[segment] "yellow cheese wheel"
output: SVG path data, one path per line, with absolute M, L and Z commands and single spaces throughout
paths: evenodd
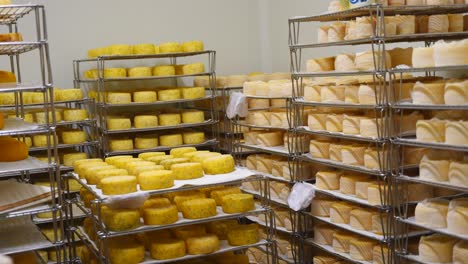
M 204 45 L 202 41 L 188 41 L 183 43 L 182 44 L 182 51 L 185 52 L 196 52 L 203 51 L 204 49 Z
M 123 78 L 127 77 L 127 70 L 124 68 L 107 68 L 105 69 L 104 70 L 104 78 Z
M 228 240 L 229 245 L 234 246 L 239 246 L 257 243 L 259 240 L 258 230 L 258 226 L 255 224 L 251 224 L 247 225 L 241 225 L 230 230 L 229 230 L 227 234 Z
M 156 156 L 147 157 L 145 160 L 151 161 L 157 163 L 155 164 L 160 164 L 160 162 L 167 159 L 170 159 L 175 158 L 171 155 L 154 155 Z
M 174 184 L 174 177 L 172 171 L 166 170 L 156 170 L 154 171 L 149 171 L 141 172 L 138 176 L 138 181 L 141 190 L 153 190 L 169 188 L 173 186 Z
M 149 197 L 144 203 L 142 207 L 142 209 L 155 207 L 154 208 L 167 206 L 171 205 L 171 203 L 169 199 L 164 197 Z
M 122 237 L 118 243 L 112 242 L 109 246 L 109 255 L 110 263 L 115 264 L 135 264 L 139 263 L 144 260 L 145 256 L 145 252 L 144 245 L 140 243 L 131 237 Z
M 204 111 L 199 111 L 193 110 L 195 111 L 188 111 L 182 112 L 182 122 L 185 123 L 201 123 L 205 121 Z
M 129 193 L 136 192 L 137 190 L 137 180 L 135 176 L 111 176 L 113 177 L 108 177 L 101 180 L 101 185 L 103 194 L 108 195 L 116 195 Z
M 78 160 L 74 162 L 73 161 L 73 166 L 75 167 L 79 166 L 83 164 L 86 164 L 90 162 L 103 162 L 103 160 L 99 158 L 92 158 L 90 159 Z
M 101 180 L 110 177 L 119 176 L 123 176 L 128 175 L 128 171 L 124 169 L 107 169 L 109 170 L 104 170 L 96 171 L 93 173 L 91 177 L 95 178 L 97 187 L 100 188 L 101 184 Z
M 186 239 L 187 253 L 192 255 L 205 254 L 209 254 L 219 250 L 220 246 L 220 244 L 219 240 L 217 236 L 213 234 L 207 234 L 207 235 L 192 237 Z
M 80 121 L 85 120 L 88 118 L 88 114 L 86 110 L 84 109 L 65 109 L 63 112 L 63 120 L 66 121 Z
M 158 52 L 156 52 L 155 45 L 153 44 L 147 43 L 143 43 L 141 44 L 137 44 L 132 46 L 132 50 L 134 55 L 144 55 L 157 54 Z M 157 50 L 159 51 L 159 49 Z
M 132 139 L 113 139 L 109 140 L 109 149 L 112 151 L 118 151 L 133 150 L 133 143 Z
M 107 119 L 107 129 L 110 130 L 119 130 L 130 129 L 131 127 L 131 122 L 130 118 L 122 117 L 111 117 Z
M 157 101 L 157 95 L 156 91 L 138 91 L 133 93 L 133 102 L 138 103 L 152 103 Z
M 179 148 L 174 148 L 170 150 L 170 155 L 174 156 L 174 158 L 183 158 L 183 155 L 186 153 L 195 152 L 197 151 L 196 148 L 192 147 L 181 147 Z
M 133 51 L 133 49 L 131 45 L 123 44 L 117 44 L 113 45 L 111 45 L 108 47 L 110 54 L 108 55 L 132 55 Z
M 149 171 L 160 170 L 164 170 L 164 166 L 158 165 L 150 165 L 148 166 L 142 166 L 134 168 L 129 171 L 129 174 L 134 175 L 138 175 L 143 172 Z
M 143 152 L 145 153 L 140 153 L 138 156 L 138 158 L 140 158 L 144 160 L 145 160 L 150 157 L 159 156 L 163 156 L 166 154 L 163 152 Z
M 159 120 L 159 125 L 162 126 L 175 126 L 180 124 L 181 122 L 181 115 L 178 113 L 167 113 L 165 114 L 161 114 L 158 116 Z
M 201 163 L 206 159 L 217 156 L 221 156 L 221 153 L 213 152 L 206 152 L 196 151 L 198 152 L 193 155 L 192 154 L 191 161 L 194 162 L 199 162 Z
M 166 170 L 170 170 L 172 165 L 175 164 L 188 162 L 189 160 L 186 158 L 175 158 L 171 159 L 166 159 L 160 162 L 159 164 L 164 166 Z
M 184 202 L 191 200 L 199 199 L 203 199 L 206 198 L 204 193 L 200 192 L 188 192 L 186 193 L 180 193 L 176 194 L 173 200 L 177 207 L 179 211 L 182 211 L 182 206 Z
M 111 165 L 114 165 L 116 160 L 123 159 L 131 159 L 134 157 L 130 155 L 117 155 L 119 156 L 114 156 L 105 158 L 105 162 Z
M 48 146 L 48 141 L 47 141 L 49 138 L 50 145 L 54 144 L 54 136 L 52 135 L 46 136 L 48 135 L 34 135 L 33 138 L 33 146 L 36 147 L 44 147 Z
M 46 117 L 46 113 L 44 112 L 38 112 L 34 113 L 34 119 L 36 123 L 42 124 L 46 124 L 47 122 Z M 60 111 L 55 111 L 55 117 L 57 122 L 62 121 L 62 115 Z M 48 117 L 48 122 L 51 123 L 53 119 L 53 112 L 48 112 L 47 119 Z
M 201 163 L 191 163 L 185 162 L 183 163 L 175 164 L 171 165 L 171 168 L 170 168 L 173 173 L 175 179 L 178 180 L 185 180 L 194 179 L 198 178 L 203 177 L 203 169 Z
M 163 89 L 165 90 L 160 90 L 157 92 L 158 96 L 158 99 L 161 101 L 168 101 L 177 100 L 181 99 L 181 93 L 180 89 Z
M 174 236 L 177 238 L 185 240 L 186 239 L 190 237 L 199 236 L 201 236 L 207 234 L 206 229 L 207 228 L 203 225 L 200 224 L 198 225 L 184 226 L 173 229 Z
M 183 51 L 182 47 L 179 43 L 175 42 L 165 42 L 167 43 L 162 43 L 159 45 L 159 49 L 160 53 L 174 53 L 181 52 Z
M 0 83 L 16 83 L 16 77 L 14 73 L 13 72 L 5 71 L 0 71 Z
M 134 229 L 140 225 L 140 213 L 138 209 L 111 209 L 105 206 L 101 208 L 101 210 L 104 224 L 108 230 L 113 231 L 120 231 Z
M 185 99 L 196 99 L 205 97 L 205 88 L 203 87 L 189 87 L 185 88 L 182 88 L 182 98 Z
M 26 144 L 22 142 L 9 137 L 0 137 L 0 162 L 12 162 L 26 159 L 28 156 L 28 148 Z
M 79 152 L 77 153 L 68 153 L 63 155 L 63 165 L 66 166 L 73 166 L 73 163 L 78 160 L 83 160 L 88 158 L 88 157 L 87 153 L 83 152 Z
M 135 67 L 127 69 L 127 73 L 128 77 L 136 77 L 134 78 L 143 77 L 147 77 L 152 76 L 152 71 L 151 67 Z
M 106 95 L 106 102 L 110 104 L 128 104 L 132 102 L 132 98 L 131 93 L 127 92 L 107 92 Z
M 217 235 L 219 239 L 224 240 L 226 240 L 228 231 L 235 227 L 239 226 L 237 220 L 223 220 L 219 221 L 216 221 L 207 223 L 207 227 L 210 234 L 211 233 Z
M 199 144 L 205 142 L 205 133 L 203 132 L 185 132 L 182 134 L 183 138 L 183 143 L 186 144 Z
M 183 145 L 182 135 L 180 134 L 172 134 L 170 135 L 163 135 L 159 137 L 160 145 L 163 146 L 169 146 L 167 147 Z
M 248 194 L 241 194 L 236 193 L 232 194 L 229 194 L 222 197 L 222 207 L 224 212 L 227 213 L 241 213 L 249 211 L 254 209 L 255 207 L 253 196 L 254 195 Z
M 184 240 L 178 239 L 159 239 L 151 243 L 151 248 L 150 252 L 153 259 L 160 260 L 172 259 L 181 257 L 185 256 L 186 252 L 185 244 Z
M 55 101 L 68 101 L 79 100 L 83 99 L 83 92 L 82 90 L 77 88 L 72 88 L 74 89 L 55 89 L 54 92 L 56 91 L 55 97 Z
M 97 165 L 84 168 L 83 169 L 81 175 L 80 173 L 80 177 L 85 178 L 88 184 L 92 185 L 96 185 L 100 182 L 101 178 L 97 177 L 96 178 L 96 173 L 100 171 L 112 170 L 117 169 L 116 167 L 111 165 L 105 164 L 97 164 Z M 128 175 L 126 174 L 120 174 L 123 175 Z M 114 175 L 117 176 L 119 175 Z
M 136 168 L 139 167 L 144 166 L 148 166 L 155 165 L 155 163 L 153 162 L 141 160 L 130 160 L 130 161 L 124 164 L 123 167 L 125 169 L 130 172 L 131 170 Z M 133 175 L 135 174 L 130 174 Z
M 146 128 L 157 127 L 158 125 L 158 117 L 155 115 L 138 115 L 134 117 L 134 124 L 135 128 Z
M 86 162 L 81 163 L 77 161 L 77 162 L 74 163 L 74 169 L 76 174 L 80 175 L 80 179 L 81 178 L 85 175 L 83 175 L 84 171 L 87 167 L 91 167 L 99 165 L 103 166 L 108 164 L 106 164 L 106 163 L 99 159 L 100 160 L 93 160 L 87 159 L 89 160 L 82 160 Z
M 209 152 L 207 149 L 206 151 L 202 151 L 188 152 L 183 154 L 184 159 L 185 158 L 189 158 L 192 162 L 193 155 L 194 156 L 201 153 L 207 153 Z
M 149 136 L 137 136 L 135 139 L 134 145 L 135 149 L 149 149 L 154 148 L 158 146 L 158 138 L 155 136 L 147 135 Z
M 166 205 L 168 206 L 152 207 L 146 208 L 142 211 L 144 211 L 143 215 L 144 223 L 147 225 L 164 225 L 173 223 L 177 221 L 178 219 L 178 211 L 176 206 L 174 205 Z
M 220 206 L 223 204 L 222 201 L 222 200 L 225 195 L 234 194 L 240 194 L 241 192 L 240 188 L 238 187 L 228 187 L 220 189 L 211 191 L 210 196 L 212 198 L 216 201 L 216 204 Z
M 230 155 L 222 155 L 220 156 L 216 156 L 205 159 L 202 164 L 203 164 L 203 168 L 206 174 L 214 175 L 217 174 L 223 174 L 233 172 L 235 169 L 235 163 L 233 157 Z
M 214 199 L 204 198 L 200 199 L 196 199 L 184 201 L 181 205 L 181 210 L 185 219 L 198 219 L 211 217 L 216 215 L 217 214 L 216 209 L 216 203 Z
M 186 75 L 196 74 L 203 73 L 205 72 L 205 68 L 203 63 L 190 63 L 192 64 L 187 64 L 183 66 L 183 74 Z
M 153 71 L 152 72 L 153 76 L 171 76 L 175 75 L 175 67 L 172 65 L 159 65 L 161 66 L 157 66 L 153 67 Z

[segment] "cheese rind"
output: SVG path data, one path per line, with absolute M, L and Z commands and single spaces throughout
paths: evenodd
M 247 212 L 254 209 L 255 207 L 253 196 L 253 195 L 249 194 L 245 194 L 236 193 L 232 194 L 229 194 L 222 197 L 222 207 L 224 212 L 227 213 L 242 213 Z
M 150 207 L 143 209 L 143 215 L 144 223 L 147 225 L 165 225 L 173 223 L 177 221 L 178 219 L 178 211 L 176 206 L 174 205 L 165 205 L 167 206 L 154 207 Z
M 152 242 L 150 252 L 152 258 L 159 260 L 173 259 L 185 256 L 186 252 L 186 248 L 184 240 L 180 239 L 159 239 Z
M 169 188 L 173 186 L 174 184 L 174 179 L 175 179 L 172 171 L 168 170 L 152 170 L 154 171 L 149 171 L 141 172 L 138 176 L 138 182 L 141 190 L 153 190 Z
M 194 199 L 185 201 L 181 204 L 181 208 L 180 208 L 183 214 L 184 218 L 189 219 L 198 219 L 211 217 L 216 215 L 217 214 L 216 209 L 216 203 L 214 199 L 202 198 L 200 199 Z
M 373 249 L 376 244 L 375 241 L 364 239 L 359 239 L 354 240 L 350 240 L 350 248 L 349 253 L 352 259 L 359 260 L 366 260 L 368 261 L 373 259 Z
M 187 253 L 192 255 L 205 254 L 209 254 L 219 250 L 220 246 L 220 244 L 219 240 L 217 236 L 213 234 L 208 234 L 206 235 L 187 238 L 185 242 L 187 247 Z
M 434 235 L 422 236 L 419 243 L 419 256 L 421 260 L 426 262 L 443 263 L 447 263 L 452 261 L 452 257 L 453 247 L 457 242 L 457 240 L 450 237 L 439 234 L 432 234 Z
M 103 194 L 108 195 L 116 195 L 129 193 L 136 192 L 137 190 L 137 180 L 135 176 L 114 176 L 106 178 L 105 178 L 100 181 L 102 189 Z
M 229 245 L 234 246 L 239 246 L 257 243 L 259 239 L 258 230 L 258 226 L 255 224 L 250 224 L 248 225 L 241 225 L 230 230 L 228 232 L 227 236 Z

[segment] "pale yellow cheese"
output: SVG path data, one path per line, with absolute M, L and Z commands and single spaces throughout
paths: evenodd
M 111 176 L 113 177 L 108 177 L 101 180 L 101 185 L 103 194 L 108 195 L 116 195 L 129 193 L 136 192 L 137 190 L 137 180 L 135 176 Z
M 223 196 L 222 199 L 222 207 L 224 212 L 227 213 L 243 213 L 254 209 L 254 202 L 253 195 L 249 194 L 243 194 L 235 193 L 233 194 L 228 194 Z
M 180 209 L 185 219 L 198 219 L 211 217 L 217 215 L 216 208 L 216 203 L 214 199 L 204 198 L 197 199 L 193 199 L 182 202 Z
M 84 120 L 88 118 L 88 114 L 86 110 L 84 109 L 65 109 L 63 112 L 63 120 L 66 121 L 80 121 Z
M 86 132 L 85 131 L 77 130 L 66 130 L 62 132 L 61 133 L 61 138 L 63 143 L 66 144 L 79 144 L 85 142 L 86 142 L 87 138 Z
M 356 193 L 356 182 L 361 181 L 368 179 L 368 177 L 364 175 L 351 175 L 345 174 L 340 177 L 340 189 L 339 189 L 341 193 L 351 195 L 355 195 Z
M 463 162 L 453 161 L 450 163 L 448 175 L 449 181 L 452 184 L 460 186 L 468 186 L 468 175 L 466 175 L 466 171 L 468 170 L 468 162 Z
M 458 198 L 450 201 L 449 208 L 447 215 L 447 225 L 448 231 L 458 234 L 468 235 L 468 221 L 466 221 L 468 214 L 468 199 L 464 198 Z
M 186 244 L 187 249 L 187 253 L 192 255 L 205 254 L 209 254 L 219 250 L 220 246 L 220 242 L 217 236 L 212 234 L 208 234 L 206 235 L 191 237 L 187 238 L 185 242 Z
M 140 78 L 141 77 L 147 77 L 152 76 L 152 72 L 151 67 L 132 67 L 127 70 L 127 73 L 128 77 Z
M 371 231 L 373 226 L 372 225 L 372 217 L 375 215 L 380 215 L 378 214 L 380 213 L 369 210 L 363 209 L 355 209 L 351 211 L 350 216 L 350 226 L 359 230 L 362 230 Z
M 133 92 L 133 102 L 138 103 L 152 103 L 157 101 L 157 95 L 156 91 L 135 91 L 137 92 Z
M 180 89 L 165 89 L 157 91 L 157 94 L 158 100 L 163 101 L 169 101 L 181 99 L 181 93 Z
M 161 43 L 159 46 L 160 53 L 174 53 L 181 52 L 183 51 L 182 47 L 179 43 L 175 42 L 164 42 L 166 43 Z
M 230 155 L 223 155 L 219 156 L 216 156 L 205 159 L 202 164 L 203 164 L 204 173 L 213 175 L 216 174 L 223 174 L 233 172 L 235 169 L 235 165 L 234 158 Z
M 188 87 L 186 88 L 182 88 L 182 92 L 181 90 L 183 100 L 184 99 L 196 99 L 205 97 L 205 88 L 203 87 Z
M 319 158 L 328 159 L 329 157 L 330 141 L 315 140 L 311 140 L 310 143 L 309 149 L 311 156 L 315 158 Z
M 448 263 L 452 261 L 453 251 L 453 246 L 457 243 L 456 239 L 444 235 L 438 234 L 432 234 L 434 235 L 423 236 L 420 238 L 419 247 L 419 256 L 421 261 L 433 263 Z
M 257 243 L 259 239 L 258 230 L 258 226 L 255 224 L 251 224 L 247 225 L 241 225 L 230 230 L 229 230 L 227 234 L 228 240 L 229 245 L 234 246 L 239 246 Z
M 176 146 L 181 145 L 183 144 L 182 135 L 180 134 L 174 134 L 170 135 L 162 135 L 159 137 L 159 141 L 161 146 Z
M 152 259 L 160 260 L 164 260 L 177 258 L 182 257 L 186 255 L 186 248 L 184 240 L 180 239 L 175 239 L 169 238 L 171 239 L 159 239 L 152 242 L 150 251 Z
M 109 117 L 107 120 L 107 129 L 110 130 L 119 130 L 130 129 L 131 127 L 131 122 L 130 118 L 122 117 Z
M 376 244 L 376 242 L 372 240 L 366 239 L 355 239 L 350 241 L 349 253 L 352 259 L 359 260 L 364 260 L 369 261 L 373 259 L 373 249 Z
M 331 204 L 332 204 L 337 201 L 335 200 L 323 198 L 315 198 L 312 200 L 311 207 L 311 214 L 315 216 L 329 217 L 330 215 L 330 210 Z
M 337 171 L 318 171 L 316 175 L 316 184 L 317 188 L 325 190 L 338 190 L 340 185 L 340 178 L 343 174 L 343 172 Z
M 330 205 L 330 221 L 334 223 L 347 224 L 351 223 L 350 222 L 350 217 L 351 211 L 356 208 L 351 204 L 346 202 L 336 202 Z
M 343 231 L 338 231 L 333 234 L 332 248 L 337 252 L 348 253 L 349 251 L 350 240 L 356 239 L 356 236 L 351 233 Z
M 179 217 L 178 216 L 178 211 L 176 206 L 174 205 L 165 205 L 167 206 L 150 207 L 143 209 L 143 215 L 144 223 L 147 225 L 165 225 L 173 223 L 177 221 Z
M 138 209 L 113 209 L 106 207 L 102 207 L 101 211 L 102 213 L 103 221 L 107 229 L 111 231 L 121 231 L 133 229 L 139 226 L 140 222 L 140 213 Z
M 182 70 L 183 74 L 186 75 L 197 74 L 205 72 L 205 68 L 203 63 L 193 63 L 189 64 L 183 65 Z
M 468 259 L 468 242 L 464 241 L 459 241 L 453 248 L 453 255 L 452 260 L 453 258 L 453 264 L 466 264 L 466 260 Z
M 134 127 L 137 128 L 146 128 L 157 127 L 158 125 L 158 117 L 155 115 L 136 115 L 134 118 Z
M 314 226 L 314 242 L 315 242 L 322 245 L 332 245 L 333 238 L 333 234 L 336 232 L 336 228 L 333 227 L 329 225 L 323 224 L 318 224 Z
M 157 66 L 153 67 L 152 71 L 152 75 L 155 76 L 170 76 L 175 75 L 175 67 L 172 65 L 159 65 L 161 66 Z
M 133 150 L 133 143 L 132 139 L 113 139 L 109 140 L 109 149 L 112 151 L 118 151 Z
M 172 171 L 166 170 L 152 170 L 148 171 L 141 172 L 138 176 L 138 182 L 141 190 L 155 190 L 169 188 L 174 185 L 174 176 Z
M 206 141 L 204 132 L 197 132 L 193 131 L 195 132 L 184 132 L 182 135 L 184 145 L 185 144 L 200 144 Z

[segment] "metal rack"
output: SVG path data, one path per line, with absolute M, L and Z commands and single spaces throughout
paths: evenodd
M 53 93 L 52 77 L 46 21 L 46 13 L 43 5 L 27 4 L 25 5 L 8 5 L 0 7 L 0 24 L 7 27 L 9 33 L 21 33 L 17 22 L 24 17 L 31 16 L 34 22 L 35 33 L 29 41 L 6 42 L 0 43 L 0 55 L 7 56 L 10 63 L 11 70 L 15 75 L 18 81 L 14 85 L 10 83 L 4 84 L 0 92 L 4 95 L 12 96 L 14 102 L 9 105 L 0 106 L 2 109 L 12 111 L 15 117 L 10 117 L 5 120 L 5 126 L 0 132 L 0 136 L 13 136 L 23 140 L 26 136 L 43 135 L 47 136 L 47 146 L 43 148 L 48 160 L 43 162 L 32 157 L 16 162 L 1 162 L 0 167 L 1 180 L 12 179 L 24 183 L 31 183 L 35 180 L 30 176 L 33 174 L 42 173 L 50 184 L 50 197 L 38 201 L 34 206 L 20 209 L 0 214 L 0 221 L 2 221 L 2 236 L 0 254 L 14 254 L 47 249 L 53 251 L 58 263 L 65 263 L 66 259 L 65 253 L 65 240 L 63 223 L 64 213 L 62 209 L 63 191 L 60 177 L 60 164 L 58 159 L 56 129 L 55 105 Z M 32 123 L 24 121 L 25 111 L 28 107 L 24 102 L 24 92 L 38 92 L 43 102 L 35 105 L 45 112 L 45 122 L 41 124 Z M 37 67 L 40 78 L 36 83 L 29 83 L 22 74 L 21 60 L 26 53 L 37 53 L 38 57 L 37 64 L 29 67 Z M 46 239 L 32 220 L 38 213 L 52 213 L 50 223 L 54 230 L 50 241 Z M 48 201 L 49 205 L 37 205 Z
M 371 205 L 365 200 L 361 199 L 332 190 L 322 190 L 314 186 L 316 192 L 366 207 L 370 207 L 386 213 L 398 215 L 402 208 L 407 208 L 401 198 L 400 181 L 407 181 L 431 184 L 414 177 L 405 176 L 402 172 L 403 166 L 399 166 L 400 146 L 412 146 L 461 151 L 466 151 L 466 147 L 434 143 L 422 143 L 402 134 L 394 129 L 395 124 L 392 117 L 398 112 L 405 109 L 464 110 L 466 106 L 453 106 L 438 105 L 428 106 L 400 103 L 396 98 L 392 89 L 398 90 L 404 73 L 417 72 L 430 73 L 441 70 L 449 70 L 466 69 L 466 65 L 419 69 L 414 68 L 390 69 L 385 67 L 385 56 L 374 56 L 374 70 L 341 72 L 334 71 L 324 72 L 305 72 L 302 67 L 304 62 L 302 58 L 306 49 L 341 46 L 366 45 L 370 46 L 372 51 L 384 54 L 388 43 L 425 41 L 427 45 L 441 39 L 462 39 L 467 37 L 468 32 L 431 33 L 390 36 L 385 36 L 385 16 L 394 15 L 425 15 L 455 13 L 462 13 L 468 11 L 468 5 L 428 6 L 384 6 L 377 4 L 372 4 L 368 6 L 350 9 L 345 11 L 312 16 L 296 17 L 289 19 L 289 39 L 293 88 L 292 110 L 300 118 L 295 119 L 295 133 L 326 137 L 336 140 L 346 140 L 352 142 L 364 142 L 376 148 L 379 156 L 383 151 L 387 151 L 387 157 L 379 161 L 381 169 L 377 170 L 314 157 L 306 153 L 298 155 L 297 159 L 303 162 L 318 164 L 333 168 L 370 175 L 383 187 L 381 194 L 381 205 Z M 376 94 L 376 103 L 371 105 L 363 105 L 352 103 L 334 103 L 312 102 L 304 100 L 304 88 L 309 78 L 317 80 L 321 77 L 331 77 L 360 76 L 367 75 L 372 76 Z M 312 109 L 316 107 L 362 110 L 373 112 L 379 125 L 377 138 L 371 138 L 321 130 L 312 130 L 303 124 L 304 109 Z M 361 16 L 370 16 L 375 23 L 373 27 L 373 36 L 361 39 L 322 43 L 305 43 L 301 37 L 305 28 L 304 24 L 311 22 L 326 22 L 350 20 Z M 376 239 L 390 248 L 391 253 L 385 263 L 393 263 L 398 262 L 397 255 L 402 246 L 401 237 L 406 241 L 410 236 L 408 230 L 400 237 L 391 232 L 377 237 L 371 234 L 354 230 L 348 226 L 337 225 L 324 218 L 312 216 L 307 211 L 300 224 L 303 246 L 309 245 L 316 249 L 329 252 L 339 258 L 356 263 L 368 263 L 354 260 L 346 254 L 335 252 L 332 247 L 316 243 L 310 237 L 314 222 L 325 222 L 341 229 L 357 233 L 365 237 Z M 388 217 L 387 226 L 395 226 L 395 230 L 401 227 L 399 222 L 411 222 L 398 218 Z M 301 263 L 310 263 L 312 256 L 303 255 Z M 444 185 L 445 187 L 457 189 L 457 187 Z
M 80 199 L 77 198 L 71 201 L 88 218 L 92 220 L 95 239 L 91 239 L 89 235 L 80 227 L 73 227 L 69 230 L 74 234 L 70 237 L 75 240 L 75 235 L 80 238 L 99 261 L 99 263 L 110 263 L 109 256 L 109 239 L 117 237 L 142 233 L 147 232 L 206 223 L 222 220 L 235 219 L 242 221 L 251 217 L 262 218 L 268 230 L 268 237 L 254 244 L 239 246 L 232 246 L 228 245 L 227 241 L 221 241 L 221 249 L 209 255 L 187 255 L 181 258 L 166 260 L 159 260 L 151 259 L 148 255 L 145 259 L 145 263 L 170 263 L 178 261 L 199 258 L 219 254 L 224 252 L 243 251 L 252 247 L 263 247 L 272 258 L 270 263 L 275 263 L 275 251 L 270 219 L 272 219 L 272 213 L 265 202 L 265 191 L 267 187 L 267 183 L 263 177 L 259 177 L 244 169 L 237 168 L 236 170 L 225 177 L 214 180 L 213 183 L 208 183 L 192 185 L 183 185 L 173 188 L 150 191 L 146 191 L 149 196 L 153 196 L 181 191 L 194 190 L 207 187 L 226 186 L 240 186 L 243 182 L 256 181 L 261 187 L 259 197 L 260 203 L 256 205 L 253 210 L 243 213 L 228 214 L 223 212 L 220 206 L 217 207 L 217 215 L 212 217 L 200 219 L 186 219 L 180 216 L 178 221 L 172 224 L 162 225 L 141 225 L 134 229 L 122 231 L 112 231 L 108 230 L 102 220 L 102 206 L 108 202 L 111 196 L 104 195 L 95 188 L 95 186 L 88 185 L 74 173 L 68 173 L 66 177 L 77 181 L 89 192 L 94 195 L 95 199 L 91 201 L 91 208 L 87 208 Z M 77 257 L 75 251 L 74 260 Z M 217 177 L 213 175 L 209 177 Z
M 89 112 L 94 112 L 97 117 L 97 128 L 100 141 L 101 154 L 106 157 L 116 155 L 141 153 L 147 151 L 165 151 L 171 148 L 162 146 L 150 149 L 136 149 L 125 151 L 112 151 L 109 146 L 109 141 L 112 136 L 119 135 L 136 135 L 142 133 L 162 133 L 168 131 L 185 131 L 190 128 L 196 128 L 206 133 L 208 139 L 204 142 L 193 146 L 213 149 L 217 148 L 218 142 L 217 128 L 219 124 L 219 112 L 216 107 L 217 94 L 214 87 L 215 79 L 215 51 L 208 51 L 146 55 L 110 56 L 103 56 L 93 59 L 74 60 L 73 64 L 74 70 L 75 86 L 82 88 L 85 92 L 92 91 L 97 92 L 95 104 L 89 108 Z M 143 86 L 150 87 L 160 83 L 176 87 L 184 87 L 184 81 L 197 76 L 209 76 L 211 88 L 207 86 L 206 97 L 195 99 L 181 99 L 169 101 L 159 101 L 148 103 L 109 104 L 105 99 L 105 93 L 109 91 L 118 91 L 125 84 L 131 91 Z M 198 109 L 205 112 L 205 122 L 193 124 L 182 124 L 175 126 L 159 126 L 152 128 L 139 129 L 135 128 L 118 130 L 108 130 L 106 122 L 109 115 L 121 112 L 129 113 L 146 112 L 154 113 L 168 107 L 176 109 Z M 192 57 L 203 58 L 207 61 L 207 69 L 205 73 L 184 75 L 116 78 L 104 78 L 104 69 L 115 63 L 147 63 L 151 60 L 161 62 L 165 60 L 172 65 L 176 65 L 179 59 Z M 82 69 L 93 67 L 98 69 L 98 79 L 83 79 Z M 208 108 L 202 108 L 196 105 L 197 102 L 208 102 Z

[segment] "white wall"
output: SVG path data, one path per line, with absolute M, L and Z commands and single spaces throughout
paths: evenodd
M 203 40 L 207 49 L 213 49 L 217 51 L 217 74 L 230 74 L 254 71 L 260 69 L 260 60 L 258 55 L 260 50 L 258 10 L 257 1 L 247 0 L 140 0 L 136 1 L 120 0 L 85 0 L 75 1 L 53 0 L 40 0 L 32 2 L 44 4 L 46 8 L 53 76 L 55 85 L 59 87 L 71 87 L 73 83 L 72 60 L 84 58 L 88 49 L 111 44 L 124 43 L 132 44 L 141 43 L 170 41 Z M 24 78 L 36 80 L 39 76 L 34 66 L 37 52 L 24 55 L 22 71 Z M 30 15 L 20 22 L 19 27 L 26 40 L 33 38 L 32 16 Z M 9 69 L 7 59 L 1 59 L 0 63 L 1 69 Z M 30 2 L 25 0 L 13 0 L 13 3 Z M 4 28 L 3 33 L 8 29 Z

